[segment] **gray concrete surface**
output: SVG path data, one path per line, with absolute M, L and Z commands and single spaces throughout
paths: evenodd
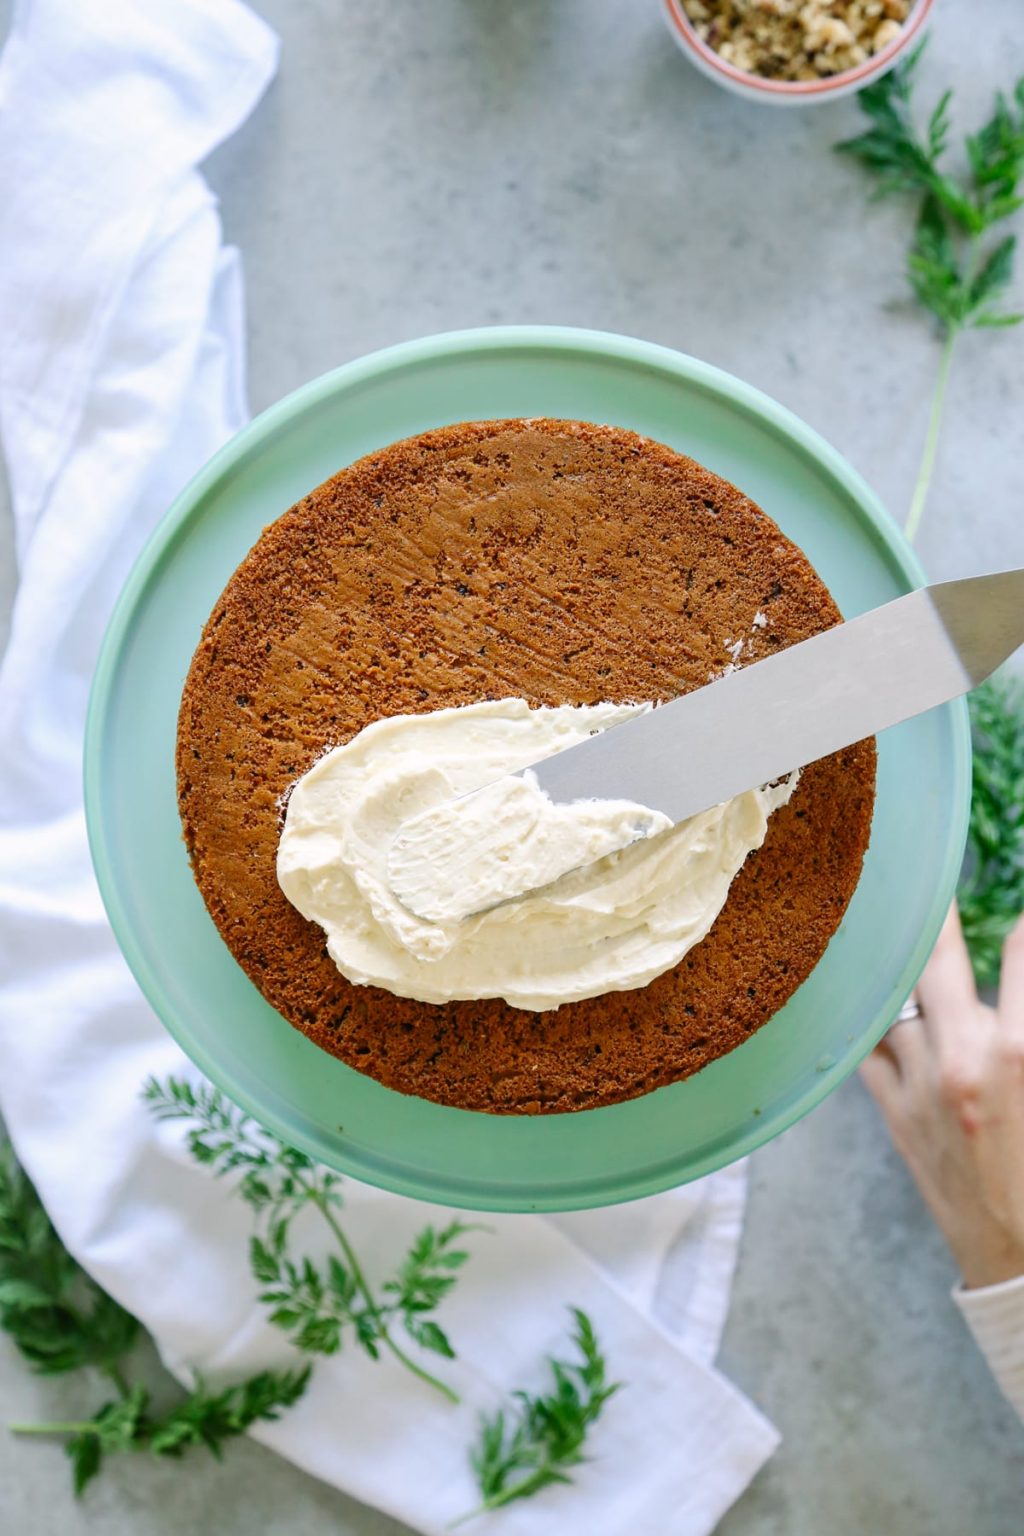
M 599 326 L 655 339 L 722 365 L 776 395 L 842 448 L 900 516 L 912 490 L 937 352 L 927 324 L 906 301 L 900 270 L 907 226 L 904 208 L 867 206 L 862 178 L 828 149 L 858 121 L 850 103 L 786 114 L 736 102 L 694 74 L 672 45 L 653 0 L 399 0 L 385 8 L 338 0 L 261 0 L 284 45 L 280 76 L 256 118 L 209 165 L 229 236 L 241 245 L 247 265 L 253 408 L 258 410 L 316 373 L 377 346 L 448 327 L 529 320 Z M 859 1085 L 854 1081 L 754 1160 L 753 1193 L 722 1364 L 780 1425 L 784 1447 L 720 1527 L 730 1536 L 1019 1536 L 1024 1526 L 1024 1436 L 997 1395 L 948 1298 L 952 1268 Z M 0 1438 L 0 1472 L 9 1536 L 308 1533 L 385 1536 L 400 1529 L 248 1444 L 233 1449 L 228 1465 L 116 1463 L 82 1506 L 73 1508 L 59 1451 Z M 954 366 L 946 434 L 921 548 L 935 576 L 1024 560 L 1018 481 L 1024 354 L 1020 335 L 968 336 Z M 1023 64 L 1016 0 L 940 2 L 922 82 L 929 94 L 955 81 L 962 122 L 971 123 Z M 71 1408 L 83 1385 L 34 1382 L 0 1342 L 0 1421 Z M 0 611 L 12 585 L 9 525 L 0 525 Z

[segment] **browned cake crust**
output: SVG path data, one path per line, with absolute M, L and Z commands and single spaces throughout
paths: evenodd
M 195 878 L 223 940 L 271 1005 L 322 1048 L 394 1089 L 468 1109 L 513 1113 L 569 1111 L 614 1103 L 682 1078 L 741 1044 L 782 1006 L 820 958 L 855 889 L 869 836 L 875 777 L 875 744 L 869 740 L 807 768 L 790 803 L 773 815 L 763 847 L 748 858 L 710 935 L 675 968 L 638 991 L 606 994 L 539 1015 L 492 1000 L 429 1005 L 347 982 L 328 958 L 321 930 L 292 908 L 274 875 L 283 795 L 323 752 L 381 717 L 519 695 L 533 706 L 666 699 L 704 684 L 730 661 L 725 643 L 744 638 L 746 662 L 830 627 L 841 615 L 804 556 L 748 497 L 698 464 L 630 431 L 546 419 L 462 424 L 425 434 L 373 453 L 319 487 L 268 528 L 230 581 L 205 628 L 182 695 L 177 760 L 180 811 Z M 768 624 L 751 630 L 757 610 Z

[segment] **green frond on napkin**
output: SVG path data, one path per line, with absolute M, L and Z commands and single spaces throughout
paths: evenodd
M 128 1358 L 141 1336 L 140 1324 L 90 1278 L 64 1248 L 33 1186 L 16 1161 L 10 1145 L 0 1139 L 0 1325 L 35 1371 L 50 1376 L 92 1366 L 108 1379 L 117 1394 L 87 1419 L 11 1425 L 12 1433 L 63 1437 L 72 1464 L 75 1493 L 80 1494 L 101 1468 L 105 1455 L 128 1450 L 146 1450 L 161 1456 L 181 1456 L 189 1447 L 203 1445 L 219 1458 L 226 1441 L 245 1432 L 256 1420 L 273 1420 L 303 1395 L 311 1370 L 263 1371 L 243 1382 L 214 1392 L 198 1377 L 191 1391 L 166 1415 L 153 1416 L 147 1389 L 127 1380 Z
M 550 1358 L 551 1390 L 536 1395 L 520 1390 L 514 1393 L 518 1408 L 511 1415 L 502 1410 L 481 1419 L 479 1439 L 470 1456 L 482 1498 L 481 1506 L 453 1522 L 454 1526 L 519 1499 L 529 1497 L 554 1483 L 571 1483 L 570 1471 L 585 1461 L 583 1449 L 590 1430 L 622 1383 L 608 1381 L 606 1363 L 589 1317 L 580 1308 L 571 1308 L 575 1323 L 572 1339 L 579 1357 L 574 1362 Z
M 211 1086 L 170 1077 L 162 1083 L 151 1077 L 142 1095 L 157 1120 L 184 1120 L 189 1125 L 185 1141 L 194 1159 L 218 1177 L 237 1175 L 232 1189 L 251 1207 L 259 1223 L 249 1248 L 250 1266 L 271 1323 L 285 1332 L 298 1350 L 313 1354 L 335 1355 L 348 1337 L 375 1360 L 385 1349 L 404 1367 L 453 1402 L 460 1400 L 454 1390 L 408 1354 L 393 1332 L 396 1321 L 419 1348 L 452 1360 L 456 1352 L 433 1314 L 457 1281 L 457 1272 L 470 1255 L 457 1241 L 476 1227 L 456 1220 L 439 1232 L 427 1225 L 419 1234 L 392 1277 L 375 1292 L 338 1217 L 343 1205 L 342 1179 L 264 1129 Z M 296 1216 L 307 1207 L 319 1212 L 337 1248 L 323 1264 L 292 1252 L 291 1232 Z
M 454 1347 L 432 1314 L 450 1292 L 470 1254 L 458 1242 L 473 1226 L 455 1218 L 441 1229 L 425 1225 L 378 1296 L 371 1292 L 360 1264 L 334 1213 L 342 1206 L 341 1178 L 271 1135 L 212 1087 L 171 1078 L 162 1083 L 150 1078 L 142 1094 L 157 1118 L 190 1121 L 186 1142 L 193 1157 L 216 1176 L 237 1175 L 235 1189 L 262 1222 L 250 1245 L 250 1264 L 273 1323 L 283 1329 L 297 1349 L 311 1355 L 339 1352 L 346 1326 L 373 1359 L 385 1347 L 419 1377 L 456 1402 L 455 1393 L 406 1356 L 389 1331 L 397 1319 L 420 1349 L 455 1359 Z M 143 1333 L 140 1324 L 88 1276 L 65 1249 L 28 1177 L 0 1132 L 0 1325 L 36 1372 L 50 1375 L 94 1367 L 116 1390 L 89 1418 L 7 1426 L 13 1434 L 61 1437 L 71 1462 L 75 1494 L 80 1495 L 111 1454 L 135 1449 L 175 1458 L 202 1445 L 219 1458 L 225 1444 L 257 1422 L 275 1420 L 303 1396 L 313 1368 L 259 1372 L 241 1382 L 214 1390 L 197 1374 L 191 1390 L 168 1412 L 155 1416 L 147 1388 L 128 1379 L 128 1360 Z M 519 1410 L 483 1421 L 482 1450 L 471 1452 L 484 1501 L 477 1514 L 569 1480 L 568 1469 L 580 1464 L 587 1432 L 619 1385 L 606 1383 L 605 1360 L 587 1314 L 573 1308 L 579 1362 L 549 1361 L 555 1388 L 544 1396 L 515 1393 Z M 322 1265 L 289 1255 L 289 1225 L 306 1205 L 320 1211 L 340 1248 Z

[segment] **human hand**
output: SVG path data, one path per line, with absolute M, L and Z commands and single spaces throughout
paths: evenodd
M 862 1065 L 861 1076 L 881 1109 L 893 1140 L 950 1247 L 967 1288 L 991 1285 L 1024 1274 L 1024 916 L 1020 919 L 1005 943 L 998 1008 L 991 1008 L 979 1001 L 957 911 L 953 906 L 915 992 L 923 1015 L 896 1024 Z

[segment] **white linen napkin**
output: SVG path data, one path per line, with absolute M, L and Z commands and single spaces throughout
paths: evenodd
M 276 69 L 276 39 L 238 0 L 20 0 L 0 70 L 0 422 L 16 520 L 20 580 L 9 647 L 0 672 L 0 1105 L 16 1148 L 71 1252 L 150 1330 L 171 1370 L 227 1379 L 294 1358 L 283 1336 L 266 1324 L 247 1266 L 248 1212 L 187 1159 L 179 1127 L 154 1125 L 137 1097 L 146 1074 L 191 1071 L 142 999 L 112 939 L 89 863 L 79 783 L 87 690 L 97 648 L 115 595 L 153 524 L 188 478 L 245 420 L 241 270 L 237 252 L 222 246 L 216 205 L 196 165 L 248 116 Z M 257 1437 L 309 1471 L 428 1533 L 475 1504 L 465 1451 L 479 1414 L 513 1386 L 541 1384 L 543 1355 L 563 1346 L 570 1302 L 592 1314 L 615 1375 L 628 1383 L 593 1434 L 593 1457 L 576 1484 L 490 1517 L 495 1530 L 539 1536 L 577 1525 L 598 1536 L 634 1530 L 705 1536 L 778 1443 L 774 1429 L 711 1365 L 724 1321 L 742 1218 L 745 1171 L 737 1166 L 689 1188 L 613 1210 L 556 1217 L 492 1217 L 441 1316 L 460 1353 L 449 1374 L 465 1401 L 454 1410 L 388 1359 L 375 1364 L 354 1349 L 318 1363 L 306 1398 Z M 436 1209 L 346 1181 L 346 1224 L 372 1275 L 388 1265 Z

